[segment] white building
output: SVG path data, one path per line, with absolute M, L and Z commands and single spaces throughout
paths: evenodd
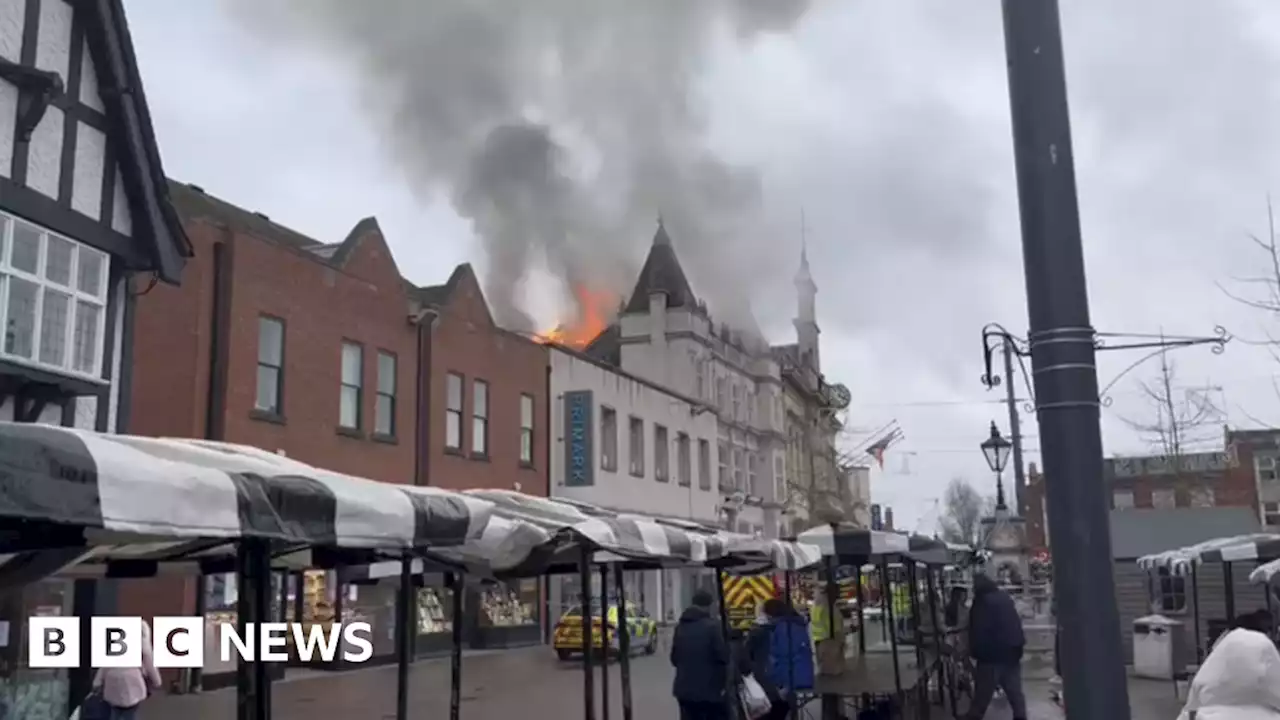
M 689 397 L 565 348 L 550 346 L 553 442 L 550 467 L 552 496 L 585 502 L 615 511 L 717 524 L 721 498 L 713 478 L 718 461 L 716 416 L 705 405 Z M 657 618 L 677 617 L 705 573 L 668 571 L 636 573 L 628 582 L 631 597 Z M 553 614 L 576 602 L 577 578 L 563 577 L 553 583 L 551 599 Z
M 672 240 L 660 222 L 650 251 L 634 289 L 614 325 L 586 349 L 589 354 L 713 408 L 717 419 L 716 446 L 716 487 L 720 495 L 721 522 L 736 530 L 776 537 L 784 531 L 793 482 L 788 476 L 784 370 L 802 368 L 812 380 L 813 388 L 804 401 L 813 403 L 824 396 L 819 363 L 815 288 L 804 255 L 797 281 L 798 307 L 796 344 L 771 347 L 756 330 L 735 328 L 716 323 L 704 303 L 697 300 L 680 265 Z
M 132 340 L 129 280 L 136 273 L 147 273 L 156 281 L 176 283 L 191 250 L 170 202 L 121 1 L 73 2 L 66 0 L 3 0 L 0 4 L 0 328 L 0 420 L 57 424 L 115 432 L 127 423 Z M 4 689 L 14 715 L 26 717 L 67 717 L 67 682 L 86 692 L 90 671 L 74 671 L 8 682 Z M 70 582 L 49 581 L 39 590 L 44 605 L 61 593 L 63 615 L 93 614 L 92 597 L 73 605 Z M 25 617 L 0 617 L 20 628 Z

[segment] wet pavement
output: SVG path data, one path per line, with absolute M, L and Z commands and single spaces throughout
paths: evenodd
M 510 720 L 524 718 L 582 718 L 583 689 L 581 664 L 558 662 L 547 647 L 538 647 L 465 657 L 462 680 L 462 716 L 467 720 Z M 304 672 L 274 684 L 273 720 L 311 720 L 315 718 L 342 718 L 346 720 L 395 720 L 396 668 L 392 666 L 333 673 Z M 666 658 L 661 655 L 635 658 L 632 663 L 634 720 L 672 720 L 679 715 L 670 695 L 672 671 Z M 154 697 L 143 705 L 138 720 L 230 720 L 235 718 L 235 690 L 221 690 L 197 695 Z M 449 708 L 449 664 L 447 660 L 418 661 L 410 670 L 409 720 L 447 719 Z M 1134 720 L 1167 720 L 1176 716 L 1180 707 L 1170 682 L 1134 681 L 1129 684 Z M 1050 702 L 1050 686 L 1042 681 L 1030 681 L 1027 688 L 1031 720 L 1059 720 L 1064 714 Z M 622 720 L 617 662 L 610 664 L 610 719 Z M 1008 707 L 998 700 L 987 715 L 988 720 L 1009 720 Z M 804 714 L 816 718 L 817 703 Z M 944 718 L 942 710 L 935 707 L 932 718 Z M 600 676 L 597 669 L 596 694 L 600 696 Z

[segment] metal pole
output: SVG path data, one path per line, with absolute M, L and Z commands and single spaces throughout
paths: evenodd
M 451 667 L 450 690 L 450 720 L 460 720 L 462 651 L 464 612 L 464 580 L 461 573 L 450 573 L 447 577 L 452 593 L 451 624 Z
M 1003 14 L 1024 265 L 1030 325 L 1029 335 L 1044 476 L 1052 478 L 1046 488 L 1060 615 L 1067 631 L 1063 637 L 1063 678 L 1068 719 L 1075 720 L 1128 720 L 1130 716 L 1119 614 L 1116 605 L 1099 414 L 1098 385 L 1095 362 L 1095 334 L 1090 320 L 1075 182 L 1060 22 L 1057 0 L 1003 0 Z
M 415 631 L 410 622 L 413 591 L 412 558 L 406 555 L 402 560 L 396 606 L 397 691 L 396 720 L 408 720 L 408 697 L 409 669 L 412 651 L 412 636 Z
M 1192 598 L 1193 612 L 1193 626 L 1197 664 L 1198 666 L 1203 660 L 1204 656 L 1201 650 L 1202 642 L 1200 623 L 1200 605 L 1198 587 L 1198 578 L 1196 565 L 1192 563 L 1191 568 Z
M 720 627 L 724 643 L 729 650 L 731 659 L 729 671 L 725 677 L 726 698 L 728 717 L 740 720 L 740 709 L 741 705 L 737 700 L 734 664 L 737 654 L 733 648 L 729 619 L 724 588 L 725 573 L 721 568 L 715 568 L 715 575 Z
M 1235 588 L 1234 581 L 1233 562 L 1223 562 L 1223 576 L 1224 584 L 1226 619 L 1229 628 L 1233 623 L 1236 617 Z
M 890 651 L 892 655 L 895 685 L 895 700 L 900 700 L 902 696 L 902 689 L 898 648 L 898 633 L 895 625 L 894 604 L 891 597 L 886 605 L 887 617 L 887 624 L 890 628 L 888 635 L 890 647 Z M 882 587 L 886 587 L 890 590 L 885 596 L 892 596 L 892 584 L 890 580 L 890 574 L 887 560 L 882 558 L 880 562 L 880 568 Z
M 592 654 L 594 647 L 593 636 L 591 582 L 591 562 L 592 554 L 590 548 L 584 545 L 581 549 L 579 564 L 579 577 L 580 585 L 582 650 L 583 654 L 583 682 L 584 720 L 595 720 L 594 689 L 594 680 Z
M 855 568 L 855 586 L 857 630 L 859 649 L 859 657 L 866 655 L 866 640 L 864 610 L 864 593 L 862 564 L 858 563 Z
M 1019 517 L 1023 516 L 1024 509 L 1022 504 L 1026 489 L 1026 481 L 1023 454 L 1022 434 L 1020 430 L 1020 420 L 1015 388 L 1013 369 L 1013 341 L 1006 337 L 1004 341 L 1004 376 L 1010 428 L 1015 482 L 1015 514 Z
M 617 595 L 619 599 L 619 632 L 621 692 L 623 720 L 633 720 L 632 694 L 630 668 L 630 630 L 627 618 L 626 609 L 624 571 L 620 563 L 614 565 L 614 576 Z
M 599 573 L 601 585 L 600 591 L 601 613 L 600 619 L 601 633 L 601 714 L 602 720 L 609 720 L 610 712 L 609 701 L 610 697 L 609 688 L 609 669 L 608 665 L 609 651 L 609 630 L 608 617 L 610 605 L 608 595 L 609 586 L 608 579 L 608 566 L 602 563 L 599 568 Z
M 786 639 L 788 670 L 788 686 L 784 697 L 788 704 L 790 720 L 799 720 L 799 710 L 798 697 L 795 691 L 795 671 L 793 650 L 794 646 L 792 634 L 794 624 L 788 620 L 784 625 L 786 634 Z M 789 570 L 784 573 L 784 591 L 786 595 L 787 607 L 795 612 L 792 584 L 792 572 Z M 777 631 L 776 625 L 773 631 Z

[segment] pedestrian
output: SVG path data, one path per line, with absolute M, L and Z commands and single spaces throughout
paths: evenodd
M 673 694 L 680 708 L 681 720 L 727 720 L 726 689 L 729 665 L 729 652 L 718 621 L 712 615 L 712 598 L 709 592 L 700 589 L 693 594 L 690 607 L 685 610 L 676 626 L 670 653 L 670 660 L 675 669 Z
M 973 586 L 974 595 L 969 618 L 969 652 L 975 663 L 975 687 L 969 715 L 970 720 L 982 720 L 997 688 L 1002 689 L 1011 707 L 1013 720 L 1027 720 L 1026 702 L 1022 687 L 1021 664 L 1025 643 L 1021 617 L 1012 598 L 983 573 L 975 575 Z
M 112 667 L 99 669 L 93 681 L 94 690 L 100 694 L 102 701 L 110 708 L 109 717 L 103 720 L 133 720 L 140 706 L 152 692 L 161 688 L 161 678 L 154 664 L 152 653 L 151 631 L 149 625 L 144 620 L 142 624 L 141 665 L 136 667 Z
M 1265 634 L 1245 628 L 1236 628 L 1221 637 L 1193 679 L 1186 702 L 1178 720 L 1280 720 L 1280 653 Z
M 815 670 L 809 631 L 806 620 L 790 604 L 773 597 L 764 603 L 763 616 L 749 633 L 745 644 L 744 661 L 740 666 L 740 672 L 753 676 L 765 691 L 771 702 L 771 711 L 760 720 L 785 720 L 790 710 L 790 700 L 794 698 L 795 691 L 813 689 Z

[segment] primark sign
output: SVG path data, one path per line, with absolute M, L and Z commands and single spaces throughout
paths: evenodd
M 568 391 L 564 395 L 564 418 L 565 486 L 589 486 L 594 484 L 594 473 L 592 433 L 593 429 L 593 392 L 588 390 Z

